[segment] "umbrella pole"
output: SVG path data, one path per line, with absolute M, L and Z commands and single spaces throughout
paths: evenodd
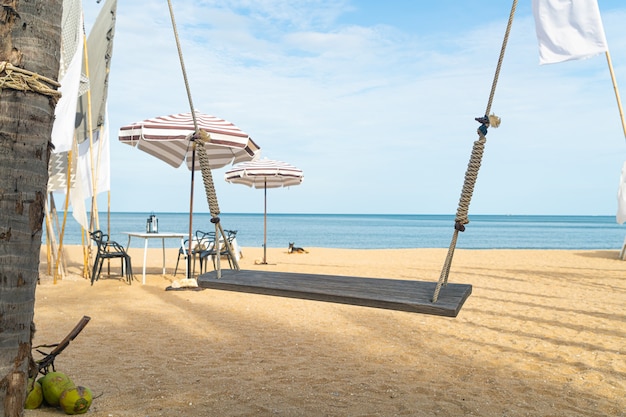
M 190 199 L 189 218 L 188 241 L 188 248 L 186 260 L 187 264 L 187 279 L 191 278 L 191 259 L 193 255 L 192 252 L 193 238 L 192 240 L 193 218 L 193 204 L 194 188 L 195 158 L 196 142 L 193 143 L 192 154 L 191 181 Z
M 168 4 L 172 25 L 174 32 L 182 73 L 185 84 L 188 99 L 196 133 L 198 132 L 198 126 L 195 113 L 195 109 L 193 103 L 187 75 L 182 54 L 173 8 L 170 0 L 168 0 Z M 187 278 L 190 278 L 192 250 L 192 236 L 193 204 L 194 178 L 196 142 L 194 140 L 192 151 L 191 183 L 190 203 L 189 220 L 188 252 L 187 253 Z
M 266 179 L 264 179 L 264 240 L 263 249 L 264 253 L 263 258 L 263 264 L 267 264 L 266 254 L 267 240 L 267 218 L 266 220 L 267 212 L 267 186 Z

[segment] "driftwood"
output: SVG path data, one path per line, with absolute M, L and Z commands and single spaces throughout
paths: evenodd
M 71 341 L 75 339 L 91 319 L 88 315 L 83 317 L 68 335 L 58 344 L 44 345 L 33 347 L 36 351 L 44 356 L 42 359 L 36 362 L 37 373 L 47 374 L 49 371 L 50 366 L 54 372 L 54 359 L 69 345 Z M 43 352 L 38 348 L 55 348 L 48 353 Z

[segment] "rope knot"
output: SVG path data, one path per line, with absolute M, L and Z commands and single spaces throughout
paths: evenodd
M 37 93 L 43 95 L 48 96 L 52 101 L 56 105 L 61 96 L 61 92 L 56 90 L 61 86 L 57 81 L 13 65 L 9 62 L 4 61 L 0 61 L 0 93 L 2 89 L 10 89 L 20 91 L 28 91 Z
M 501 118 L 492 113 L 488 116 L 489 122 L 490 125 L 495 128 L 498 128 L 501 122 Z
M 486 136 L 488 132 L 488 129 L 491 125 L 495 128 L 499 127 L 501 122 L 501 118 L 492 113 L 492 114 L 474 118 L 474 119 L 482 125 L 477 129 L 483 136 Z
M 201 129 L 200 129 L 192 135 L 191 140 L 201 144 L 204 144 L 211 141 L 210 135 L 205 131 Z

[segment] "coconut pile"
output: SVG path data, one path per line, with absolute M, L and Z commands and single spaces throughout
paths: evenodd
M 83 386 L 76 386 L 66 374 L 54 371 L 47 373 L 39 379 L 29 378 L 28 385 L 29 392 L 26 399 L 24 409 L 35 409 L 42 406 L 59 407 L 68 415 L 73 415 L 86 413 L 89 409 L 92 403 L 93 397 L 91 390 Z

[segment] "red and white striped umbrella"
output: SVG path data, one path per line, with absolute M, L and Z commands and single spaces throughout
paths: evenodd
M 189 218 L 189 234 L 190 252 L 192 239 L 194 175 L 195 170 L 201 169 L 201 165 L 195 162 L 195 155 L 193 137 L 196 132 L 196 123 L 199 130 L 205 131 L 210 139 L 204 145 L 211 169 L 217 169 L 233 163 L 253 160 L 258 157 L 260 150 L 258 146 L 247 134 L 231 123 L 217 117 L 195 112 L 195 122 L 192 113 L 184 113 L 152 118 L 125 126 L 120 128 L 118 137 L 121 142 L 135 147 L 177 168 L 187 159 L 187 166 L 191 171 L 191 184 Z M 191 271 L 188 258 L 188 273 Z
M 193 148 L 191 139 L 196 130 L 191 112 L 153 118 L 121 127 L 119 131 L 119 140 L 123 143 L 133 146 L 161 160 L 174 167 L 179 167 L 186 158 L 188 169 L 200 169 L 199 165 L 193 164 L 192 152 Z M 209 133 L 210 143 L 205 143 L 205 148 L 210 161 L 211 168 L 216 169 L 235 163 L 250 161 L 256 158 L 260 150 L 259 146 L 244 132 L 233 124 L 217 117 L 195 112 L 198 128 Z
M 241 184 L 260 189 L 267 188 L 275 188 L 299 185 L 303 179 L 303 174 L 302 170 L 284 162 L 264 158 L 254 161 L 241 163 L 234 166 L 225 173 L 225 179 L 227 182 Z
M 264 159 L 241 163 L 234 166 L 225 173 L 225 180 L 231 183 L 242 184 L 259 189 L 264 189 L 264 242 L 263 244 L 264 252 L 262 264 L 266 264 L 267 222 L 267 188 L 275 188 L 293 186 L 301 184 L 303 180 L 303 171 L 290 164 L 284 162 L 262 158 Z

